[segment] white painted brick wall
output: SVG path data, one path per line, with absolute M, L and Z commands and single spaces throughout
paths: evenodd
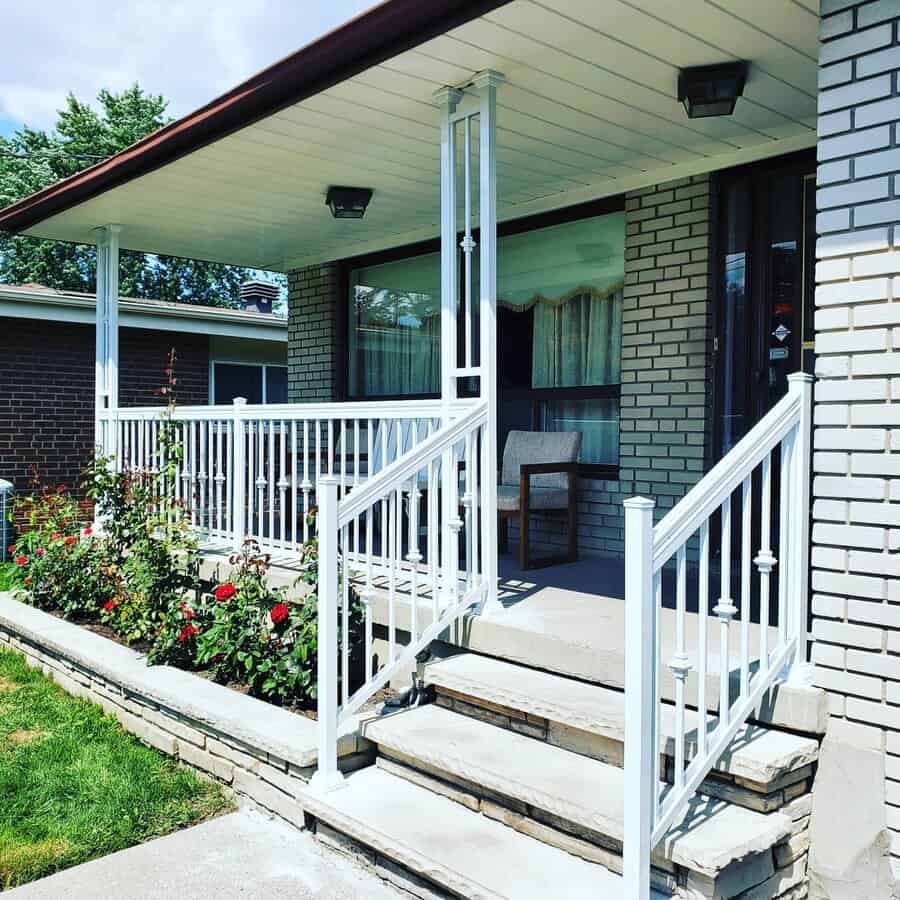
M 886 752 L 888 824 L 894 831 L 894 854 L 900 856 L 900 654 L 900 379 L 900 265 L 900 185 L 900 146 L 897 129 L 900 107 L 898 19 L 900 6 L 895 0 L 856 3 L 845 0 L 823 0 L 821 32 L 817 208 L 816 371 L 811 591 L 816 681 L 829 692 L 834 727 Z

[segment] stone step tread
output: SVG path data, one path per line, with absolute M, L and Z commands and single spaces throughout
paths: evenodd
M 493 704 L 545 719 L 551 723 L 577 729 L 614 741 L 624 741 L 624 695 L 621 691 L 544 672 L 491 657 L 464 652 L 430 664 L 426 669 L 426 681 L 437 688 L 472 698 L 472 702 Z M 760 725 L 747 724 L 738 731 L 729 749 L 716 766 L 715 770 L 762 785 L 769 785 L 790 772 L 816 761 L 818 754 L 818 743 L 815 739 L 770 729 Z M 674 753 L 675 716 L 673 706 L 662 705 L 660 744 L 670 755 Z M 698 714 L 689 710 L 686 715 L 687 736 L 686 751 L 691 755 Z M 717 722 L 717 718 L 711 715 L 707 717 L 709 731 Z
M 618 843 L 623 837 L 624 771 L 617 767 L 431 704 L 372 720 L 365 725 L 365 736 L 379 746 L 379 751 L 414 766 L 421 765 L 425 771 L 475 784 L 491 793 L 522 803 Z M 791 833 L 791 819 L 780 813 L 765 815 L 721 801 L 699 796 L 659 845 L 657 853 L 668 861 L 714 877 L 730 863 L 751 854 L 766 850 Z
M 602 867 L 545 844 L 426 789 L 374 766 L 349 775 L 343 788 L 321 795 L 311 793 L 304 801 L 305 809 L 318 819 L 426 879 L 461 897 L 521 900 L 545 900 L 564 891 L 567 897 L 625 898 L 621 877 Z

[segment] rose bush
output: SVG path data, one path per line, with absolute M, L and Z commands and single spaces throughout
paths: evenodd
M 242 552 L 231 557 L 231 577 L 204 590 L 199 576 L 198 547 L 184 505 L 174 497 L 183 451 L 171 414 L 160 423 L 159 472 L 117 471 L 110 460 L 99 459 L 88 470 L 84 488 L 102 527 L 96 530 L 87 522 L 80 504 L 63 487 L 41 489 L 20 501 L 19 513 L 30 526 L 11 548 L 17 582 L 24 599 L 44 609 L 104 623 L 124 641 L 147 647 L 149 664 L 163 663 L 193 670 L 205 670 L 218 682 L 245 685 L 253 695 L 275 702 L 308 705 L 315 700 L 317 657 L 317 606 L 318 552 L 315 538 L 303 546 L 299 598 L 269 584 L 269 561 L 254 540 L 246 540 Z M 357 666 L 363 617 L 360 603 L 351 589 L 348 624 L 351 667 Z M 169 364 L 167 395 L 172 412 L 175 382 Z M 314 510 L 308 520 L 314 534 Z

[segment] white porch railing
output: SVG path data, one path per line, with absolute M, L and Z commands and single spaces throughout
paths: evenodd
M 789 375 L 789 393 L 653 528 L 653 501 L 637 497 L 625 502 L 626 584 L 626 675 L 624 871 L 626 896 L 640 900 L 650 897 L 650 852 L 684 812 L 701 783 L 769 689 L 785 677 L 801 680 L 806 673 L 809 491 L 812 377 L 804 374 Z M 711 522 L 718 513 L 721 533 L 718 600 L 711 611 L 719 626 L 718 719 L 708 720 L 707 680 L 709 671 L 707 638 L 711 567 Z M 674 783 L 661 785 L 660 670 L 666 665 L 674 682 Z M 663 604 L 663 569 L 674 557 L 674 651 L 668 660 L 661 660 L 661 623 Z M 697 611 L 695 641 L 688 644 L 688 556 L 697 558 L 696 578 L 690 580 Z M 733 493 L 740 492 L 739 550 L 733 579 Z M 770 642 L 769 606 L 777 566 L 777 631 Z M 756 646 L 751 646 L 751 597 L 758 597 L 760 616 Z M 773 548 L 773 469 L 778 466 L 777 546 Z M 689 702 L 686 681 L 690 671 L 696 671 L 696 695 Z M 737 653 L 733 658 L 730 632 L 739 614 Z M 696 728 L 687 733 L 687 706 L 696 707 Z M 740 583 L 736 598 L 732 594 L 732 581 Z M 754 558 L 752 541 L 759 540 Z
M 340 496 L 380 472 L 433 434 L 440 422 L 443 408 L 440 400 L 268 405 L 250 405 L 239 399 L 231 406 L 182 406 L 170 411 L 160 407 L 122 408 L 99 413 L 100 446 L 113 450 L 118 468 L 159 474 L 164 464 L 160 439 L 165 421 L 171 421 L 172 441 L 181 448 L 175 464 L 174 491 L 201 537 L 238 549 L 246 537 L 255 538 L 264 549 L 291 556 L 310 535 L 307 514 L 317 503 L 319 485 L 324 477 L 334 476 Z M 451 409 L 451 418 L 471 407 L 473 401 L 457 401 Z
M 337 735 L 341 724 L 469 608 L 485 599 L 489 586 L 486 573 L 496 568 L 496 523 L 488 520 L 486 500 L 496 488 L 489 443 L 485 440 L 489 421 L 487 403 L 481 402 L 464 415 L 425 439 L 415 450 L 399 458 L 366 483 L 341 496 L 337 477 L 323 477 L 320 487 L 319 530 L 318 689 L 319 756 L 314 785 L 325 791 L 340 785 L 342 778 L 337 765 Z M 365 613 L 357 651 L 361 649 L 361 664 L 353 665 L 351 625 L 354 591 L 351 582 L 359 586 Z M 376 650 L 373 632 L 375 603 L 385 604 L 386 633 L 380 650 Z M 407 637 L 403 645 L 397 637 L 400 631 Z

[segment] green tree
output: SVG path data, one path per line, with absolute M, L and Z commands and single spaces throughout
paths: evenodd
M 0 138 L 0 208 L 110 156 L 171 121 L 166 115 L 167 102 L 162 96 L 147 94 L 137 84 L 117 94 L 103 89 L 98 96 L 99 110 L 70 94 L 52 133 L 24 127 L 8 138 Z M 219 306 L 239 306 L 239 285 L 253 275 L 252 269 L 123 250 L 120 257 L 120 291 L 123 295 Z M 94 292 L 96 285 L 95 247 L 0 233 L 0 283 L 37 283 L 64 290 Z

